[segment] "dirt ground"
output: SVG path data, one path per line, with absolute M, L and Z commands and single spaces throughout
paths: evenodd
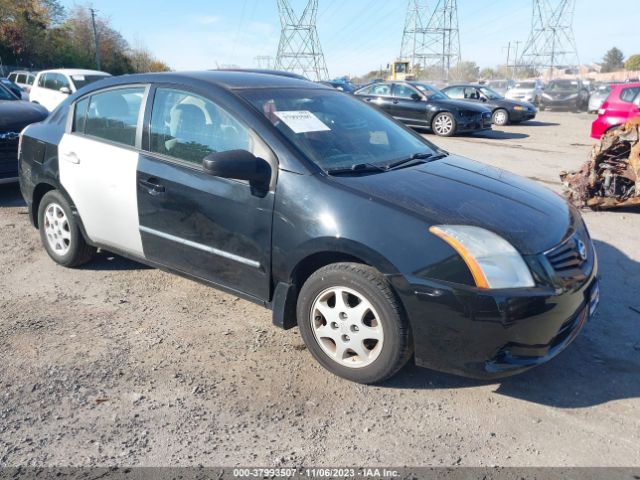
M 16 186 L 0 186 L 0 465 L 77 466 L 111 465 L 306 466 L 458 465 L 479 466 L 640 466 L 640 210 L 584 214 L 597 246 L 602 271 L 602 303 L 598 314 L 569 349 L 550 363 L 520 376 L 496 382 L 473 381 L 409 366 L 381 387 L 365 387 L 344 381 L 319 368 L 304 347 L 297 329 L 285 332 L 271 326 L 270 311 L 190 281 L 103 253 L 96 261 L 77 271 L 55 266 L 41 246 L 38 234 L 28 223 L 26 210 Z M 586 159 L 592 142 L 588 136 L 592 115 L 542 112 L 537 121 L 471 138 L 431 139 L 448 150 L 533 178 L 559 192 L 558 172 L 577 167 Z

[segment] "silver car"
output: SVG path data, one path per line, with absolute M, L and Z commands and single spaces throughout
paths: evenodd
M 601 84 L 592 92 L 589 98 L 588 109 L 588 113 L 597 113 L 610 94 L 611 92 L 611 86 L 608 84 Z
M 542 83 L 537 80 L 527 80 L 525 81 L 517 81 L 512 89 L 508 90 L 505 96 L 509 99 L 523 101 L 531 103 L 535 105 L 539 105 L 542 94 Z

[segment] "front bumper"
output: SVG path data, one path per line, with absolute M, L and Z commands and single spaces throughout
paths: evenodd
M 511 121 L 520 122 L 535 119 L 537 111 L 527 110 L 514 110 L 510 112 L 510 117 Z
M 557 100 L 545 98 L 543 97 L 541 101 L 541 106 L 545 108 L 552 109 L 575 109 L 579 107 L 580 103 L 579 98 Z
M 406 309 L 413 332 L 416 364 L 436 370 L 474 378 L 492 379 L 516 374 L 548 361 L 557 355 L 571 343 L 594 312 L 599 296 L 597 262 L 594 262 L 593 271 L 580 286 L 560 294 L 553 287 L 542 287 L 496 291 L 484 291 L 410 277 L 394 276 L 390 278 Z
M 470 117 L 457 118 L 456 133 L 472 133 L 484 131 L 492 129 L 492 124 L 491 113 L 487 111 L 487 114 L 477 115 Z

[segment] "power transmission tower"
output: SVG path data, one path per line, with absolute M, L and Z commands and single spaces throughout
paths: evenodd
M 255 62 L 258 69 L 265 69 L 269 70 L 273 69 L 273 62 L 274 58 L 271 56 L 264 55 L 260 55 L 255 57 Z
M 573 29 L 573 22 L 576 0 L 533 0 L 532 21 L 531 32 L 523 50 L 519 62 L 519 67 L 530 67 L 539 72 L 547 68 L 552 76 L 555 68 L 568 68 L 580 65 Z
M 316 28 L 316 22 L 318 7 L 318 0 L 309 0 L 301 16 L 296 15 L 288 0 L 277 0 L 278 8 L 282 30 L 276 60 L 275 68 L 301 74 L 313 80 L 328 80 L 329 76 Z
M 430 17 L 428 17 L 427 7 L 418 0 L 409 0 L 400 56 L 404 58 L 411 58 L 413 65 L 419 65 L 423 71 L 436 66 L 442 79 L 449 79 L 451 68 L 461 60 L 457 7 L 457 0 L 438 0 L 436 5 Z
M 95 55 L 97 70 L 101 70 L 100 46 L 99 36 L 98 31 L 96 27 L 96 23 L 95 18 L 96 11 L 94 8 L 90 8 L 92 23 L 94 38 L 95 51 Z

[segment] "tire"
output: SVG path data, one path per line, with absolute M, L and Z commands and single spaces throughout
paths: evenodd
M 442 112 L 437 114 L 432 121 L 432 130 L 436 135 L 444 137 L 450 137 L 454 135 L 456 131 L 457 123 L 454 117 L 451 113 L 447 112 Z
M 71 210 L 68 202 L 60 192 L 53 190 L 44 195 L 38 209 L 38 224 L 42 243 L 49 256 L 58 264 L 70 268 L 77 267 L 90 261 L 96 253 L 96 249 L 87 244 L 78 226 L 77 221 Z
M 493 112 L 492 117 L 492 121 L 494 125 L 500 126 L 504 126 L 509 124 L 509 115 L 506 109 L 497 109 Z
M 410 358 L 413 346 L 409 324 L 399 301 L 385 277 L 372 267 L 354 263 L 337 263 L 323 267 L 310 276 L 301 289 L 297 304 L 297 318 L 303 340 L 313 356 L 324 368 L 341 377 L 354 382 L 366 384 L 379 383 L 393 376 Z M 343 306 L 344 312 L 339 311 L 340 302 Z

